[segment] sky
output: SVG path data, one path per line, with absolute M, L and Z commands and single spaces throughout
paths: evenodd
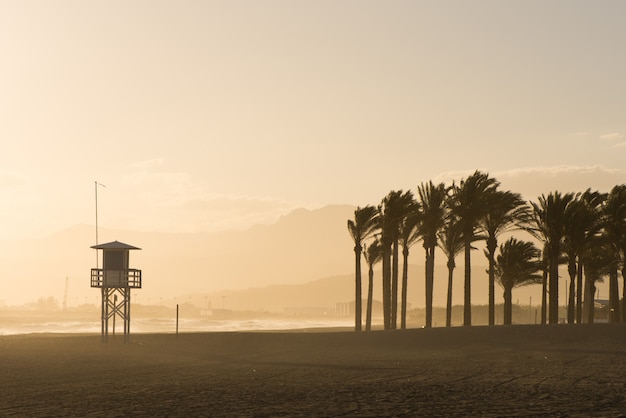
M 97 191 L 99 224 L 110 228 L 173 232 L 202 232 L 242 228 L 270 222 L 298 207 L 315 208 L 330 204 L 376 205 L 391 189 L 412 189 L 429 179 L 451 182 L 480 168 L 529 199 L 553 190 L 580 191 L 590 187 L 604 191 L 626 180 L 626 53 L 625 1 L 558 1 L 309 1 L 70 1 L 0 0 L 0 240 L 8 241 L 46 236 L 75 224 L 94 224 Z

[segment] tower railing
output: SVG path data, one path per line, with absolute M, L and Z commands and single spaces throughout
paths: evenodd
M 91 288 L 141 288 L 142 286 L 141 270 L 136 269 L 118 270 L 108 270 L 96 268 L 91 268 Z

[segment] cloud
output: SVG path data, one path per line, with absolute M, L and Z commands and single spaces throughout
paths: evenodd
M 237 229 L 245 229 L 257 224 L 266 224 L 274 222 L 281 216 L 286 214 L 297 208 L 313 209 L 312 205 L 305 202 L 289 201 L 263 196 L 254 196 L 216 193 L 207 185 L 185 172 L 161 172 L 141 171 L 126 176 L 123 183 L 119 185 L 125 196 L 111 196 L 110 201 L 125 201 L 132 210 L 122 211 L 111 207 L 110 213 L 116 214 L 109 218 L 111 224 L 121 228 L 149 231 L 176 232 L 213 232 Z M 116 187 L 111 187 L 108 191 L 113 193 Z
M 543 194 L 547 194 L 553 191 L 570 192 L 577 192 L 586 190 L 587 188 L 607 192 L 615 185 L 622 184 L 626 181 L 626 170 L 609 168 L 599 165 L 579 166 L 560 165 L 548 167 L 544 166 L 523 167 L 500 171 L 492 171 L 484 169 L 478 169 L 487 173 L 501 182 L 501 188 L 519 193 L 526 199 L 534 199 Z M 458 181 L 472 174 L 475 170 L 467 170 L 442 173 L 433 179 L 433 182 L 443 182 L 447 184 Z M 626 146 L 626 142 L 619 146 Z
M 457 183 L 462 179 L 474 173 L 476 170 L 488 173 L 490 171 L 480 168 L 476 168 L 478 169 L 464 170 L 449 171 L 447 172 L 441 173 L 433 178 L 432 181 L 435 185 L 442 182 L 446 184 L 452 184 L 453 181 Z
M 611 133 L 605 134 L 600 136 L 601 139 L 606 140 L 619 140 L 623 138 L 624 137 L 621 133 L 617 132 L 613 132 L 615 133 Z
M 132 163 L 131 166 L 135 168 L 151 168 L 159 166 L 163 164 L 165 160 L 164 158 L 156 158 L 154 159 L 146 160 Z
M 568 174 L 588 174 L 596 172 L 603 172 L 612 174 L 621 172 L 623 170 L 606 168 L 601 165 L 577 166 L 561 165 L 547 167 L 543 166 L 527 167 L 501 171 L 493 173 L 503 176 L 514 176 L 514 177 L 530 175 L 544 175 L 553 177 Z
M 194 225 L 204 231 L 212 231 L 230 229 L 243 229 L 259 224 L 267 224 L 276 221 L 279 217 L 296 209 L 310 206 L 303 202 L 296 202 L 266 197 L 235 195 L 210 195 L 189 201 L 182 205 L 181 210 L 195 220 Z
M 534 199 L 543 194 L 547 194 L 553 191 L 570 192 L 581 192 L 589 188 L 607 193 L 615 185 L 624 183 L 626 176 L 626 170 L 608 168 L 601 165 L 577 166 L 560 165 L 549 167 L 532 167 L 520 168 L 492 173 L 501 183 L 503 188 L 518 192 L 528 199 Z
M 624 137 L 624 135 L 618 132 L 614 132 L 615 133 L 604 134 L 599 137 L 603 140 L 612 141 L 616 142 L 613 145 L 614 148 L 622 148 L 626 147 L 626 141 L 621 141 Z

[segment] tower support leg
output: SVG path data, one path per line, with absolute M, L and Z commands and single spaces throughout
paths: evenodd
M 112 317 L 114 325 L 117 316 L 123 321 L 124 339 L 124 343 L 128 343 L 130 340 L 130 307 L 131 297 L 130 288 L 102 288 L 102 303 L 101 307 L 102 313 L 101 336 L 103 344 L 108 341 L 109 321 Z M 121 300 L 117 297 L 121 295 Z

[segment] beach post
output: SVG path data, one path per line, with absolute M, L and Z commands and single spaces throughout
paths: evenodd
M 108 342 L 109 320 L 113 318 L 113 332 L 115 335 L 115 318 L 118 317 L 123 321 L 124 343 L 128 343 L 130 339 L 130 319 L 131 289 L 140 289 L 142 285 L 141 269 L 129 268 L 129 250 L 140 250 L 140 248 L 117 241 L 95 245 L 90 248 L 103 251 L 103 268 L 91 268 L 91 288 L 101 288 L 101 338 L 103 343 Z

